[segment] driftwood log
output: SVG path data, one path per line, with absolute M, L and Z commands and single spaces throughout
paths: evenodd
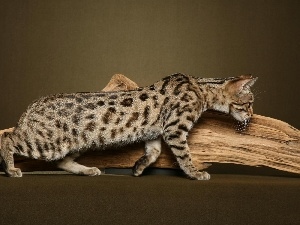
M 227 163 L 245 165 L 258 167 L 263 166 L 272 168 L 283 171 L 300 174 L 300 131 L 286 123 L 275 119 L 258 115 L 254 115 L 247 130 L 243 132 L 237 132 L 234 128 L 234 122 L 230 116 L 221 113 L 213 112 L 206 112 L 202 116 L 191 132 L 188 140 L 193 160 L 196 165 L 200 163 Z M 95 166 L 99 168 L 131 168 L 138 159 L 144 154 L 143 149 L 143 144 L 135 144 L 121 148 L 102 151 L 91 151 L 79 159 L 78 162 L 88 166 Z M 42 161 L 28 159 L 21 157 L 15 157 L 15 165 L 25 171 L 57 170 L 53 163 L 46 163 Z M 137 84 L 122 75 L 118 74 L 113 76 L 111 80 L 102 91 L 130 90 L 138 87 Z M 158 168 L 178 168 L 176 161 L 168 148 L 165 145 L 161 155 L 158 159 L 152 166 Z M 3 132 L 11 132 L 13 128 L 0 131 L 0 137 Z

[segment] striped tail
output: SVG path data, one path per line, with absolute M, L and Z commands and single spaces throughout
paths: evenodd
M 1 131 L 0 136 L 0 165 L 1 165 L 3 160 L 1 155 L 2 147 L 2 136 L 4 132 L 2 133 Z
M 1 153 L 2 150 L 2 137 L 4 134 L 5 133 L 9 132 L 13 132 L 14 128 L 13 126 L 12 128 L 4 129 L 5 130 L 0 130 L 0 153 Z M 0 166 L 3 160 L 2 156 L 1 155 L 1 154 L 0 155 Z

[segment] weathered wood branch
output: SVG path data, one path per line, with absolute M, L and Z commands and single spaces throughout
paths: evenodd
M 234 130 L 234 123 L 230 116 L 215 112 L 206 112 L 192 130 L 188 140 L 193 160 L 196 164 L 205 163 L 229 163 L 253 166 L 264 166 L 284 171 L 300 174 L 300 131 L 286 123 L 275 119 L 258 115 L 254 115 L 247 130 L 241 133 Z M 144 154 L 143 149 L 143 144 L 136 144 L 117 149 L 102 151 L 94 151 L 90 152 L 78 160 L 78 162 L 88 166 L 96 166 L 100 168 L 129 168 Z M 54 170 L 55 167 L 40 161 L 27 159 L 19 157 L 15 159 L 17 168 L 18 167 L 25 171 L 40 170 Z M 122 75 L 115 75 L 104 89 L 104 91 L 121 90 L 129 90 L 138 87 L 135 83 Z M 178 168 L 177 163 L 168 148 L 164 146 L 162 153 L 156 163 L 152 165 L 153 167 L 166 168 Z M 12 131 L 12 128 L 6 131 Z

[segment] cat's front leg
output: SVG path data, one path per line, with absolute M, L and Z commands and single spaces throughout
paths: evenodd
M 199 171 L 193 164 L 191 156 L 189 151 L 189 147 L 187 143 L 187 132 L 179 132 L 178 130 L 174 132 L 168 132 L 164 133 L 163 137 L 165 141 L 168 145 L 175 156 L 178 163 L 180 167 L 185 173 L 186 175 L 192 179 L 201 180 L 209 180 L 211 175 L 204 171 Z M 202 167 L 205 168 L 205 166 Z

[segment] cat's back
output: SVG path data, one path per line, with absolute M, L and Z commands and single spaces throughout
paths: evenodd
M 19 120 L 17 127 L 21 127 L 33 122 L 44 124 L 61 121 L 67 121 L 69 120 L 78 125 L 81 118 L 85 117 L 91 119 L 96 117 L 96 115 L 103 114 L 106 112 L 126 111 L 131 110 L 134 106 L 136 95 L 135 91 L 125 91 L 123 92 L 88 92 L 66 93 L 55 94 L 39 98 L 30 104 Z M 106 122 L 104 118 L 102 122 Z
M 149 127 L 154 122 L 153 118 L 150 114 L 155 115 L 159 114 L 160 98 L 155 91 L 148 88 L 141 88 L 133 91 L 105 92 L 82 92 L 70 94 L 56 94 L 43 97 L 33 102 L 22 115 L 16 127 L 16 132 L 25 133 L 33 136 L 37 134 L 42 137 L 46 137 L 49 132 L 55 134 L 52 136 L 65 135 L 76 136 L 85 133 L 103 132 L 112 133 L 114 138 L 116 130 L 124 132 L 134 132 L 142 127 Z

